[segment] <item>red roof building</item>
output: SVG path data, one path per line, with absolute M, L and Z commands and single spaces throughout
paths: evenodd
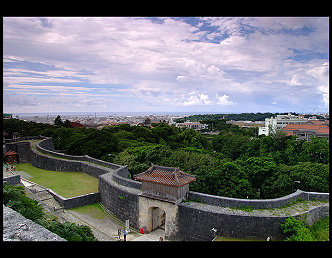
M 5 157 L 6 155 L 6 160 L 8 163 L 12 163 L 17 162 L 18 159 L 17 158 L 18 153 L 17 153 L 14 151 L 10 150 L 4 153 Z
M 195 181 L 196 177 L 192 175 L 183 172 L 178 169 L 180 168 L 164 167 L 165 166 L 152 165 L 149 169 L 141 173 L 134 176 L 134 179 L 137 180 L 142 181 L 142 195 L 147 197 L 165 200 L 171 202 L 178 203 L 185 199 L 187 194 L 189 190 L 189 183 Z
M 315 121 L 314 123 L 310 122 L 311 123 L 301 124 L 288 124 L 283 128 L 282 129 L 286 134 L 287 136 L 292 135 L 297 136 L 299 140 L 300 139 L 304 139 L 308 141 L 310 141 L 311 136 L 322 137 L 326 137 L 329 141 L 329 126 L 326 125 L 329 123 Z
M 70 125 L 74 128 L 84 128 L 85 126 L 77 122 L 70 122 Z

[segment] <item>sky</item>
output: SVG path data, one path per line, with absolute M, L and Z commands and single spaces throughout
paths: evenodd
M 329 17 L 324 17 L 3 17 L 3 111 L 10 113 L 72 112 L 212 112 L 216 113 L 273 112 L 296 112 L 300 113 L 325 112 L 329 111 Z

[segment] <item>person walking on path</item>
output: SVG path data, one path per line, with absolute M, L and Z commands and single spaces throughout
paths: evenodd
M 126 238 L 127 232 L 128 231 L 124 230 L 124 241 L 126 241 Z

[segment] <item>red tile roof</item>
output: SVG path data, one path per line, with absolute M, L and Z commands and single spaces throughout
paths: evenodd
M 181 171 L 177 168 L 165 167 L 156 165 L 152 165 L 149 169 L 141 173 L 134 176 L 134 179 L 140 181 L 151 182 L 166 185 L 179 187 L 189 183 L 197 179 L 196 178 L 196 177 L 192 175 L 185 173 Z
M 293 131 L 296 130 L 312 130 L 318 132 L 316 133 L 320 133 L 329 134 L 329 127 L 323 124 L 320 125 L 308 123 L 309 124 L 288 124 L 283 128 L 281 129 L 287 132 Z
M 82 128 L 85 126 L 77 122 L 70 122 L 70 125 L 75 128 L 75 127 Z
M 329 134 L 329 127 L 322 127 L 318 129 L 317 132 L 318 133 L 325 134 Z
M 19 154 L 14 151 L 10 150 L 11 151 L 6 151 L 8 152 L 4 153 L 4 155 L 9 156 Z

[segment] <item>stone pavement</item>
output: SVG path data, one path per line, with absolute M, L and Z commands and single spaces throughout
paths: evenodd
M 147 234 L 140 234 L 140 236 L 139 236 L 127 241 L 160 241 L 160 237 L 164 238 L 163 239 L 164 242 L 165 240 L 165 230 L 161 229 L 157 229 Z

